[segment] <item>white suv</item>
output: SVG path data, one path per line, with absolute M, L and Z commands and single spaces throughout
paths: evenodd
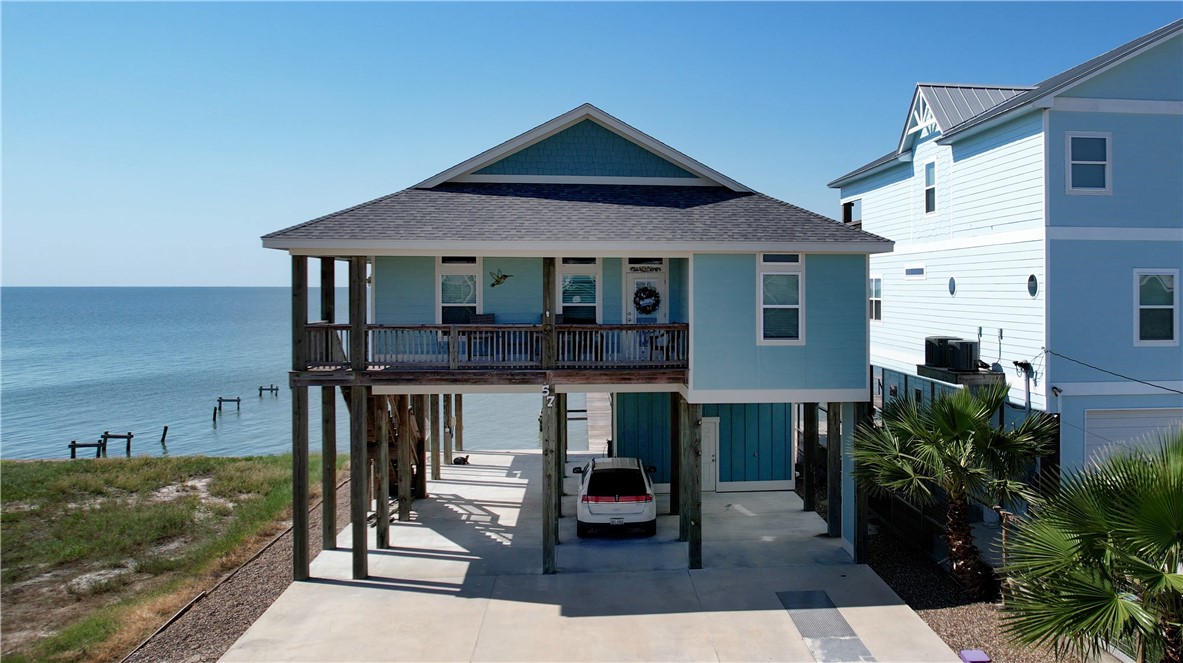
M 577 508 L 577 535 L 582 537 L 588 534 L 593 527 L 620 529 L 640 527 L 647 536 L 656 534 L 656 502 L 649 472 L 637 458 L 599 458 L 590 460 L 586 465 L 574 468 L 574 472 L 582 475 Z

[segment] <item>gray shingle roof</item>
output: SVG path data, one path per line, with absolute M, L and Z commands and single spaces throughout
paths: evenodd
M 941 128 L 940 142 L 944 143 L 954 137 L 1008 113 L 1018 110 L 1070 86 L 1149 45 L 1183 32 L 1183 20 L 1178 20 L 1140 37 L 1028 88 L 1016 87 L 1011 88 L 952 84 L 917 84 L 917 92 L 925 95 Z M 831 181 L 827 186 L 836 187 L 855 177 L 889 163 L 897 152 L 877 159 Z
M 605 243 L 641 246 L 657 242 L 701 245 L 727 243 L 813 243 L 852 244 L 851 251 L 864 252 L 853 244 L 884 244 L 876 250 L 888 250 L 890 241 L 762 194 L 733 191 L 723 187 L 636 185 L 532 184 L 485 183 L 475 184 L 446 183 L 429 189 L 408 189 L 292 227 L 263 236 L 265 247 L 282 248 L 319 242 L 334 246 L 356 245 L 358 249 L 380 243 L 389 248 L 399 244 L 432 242 Z

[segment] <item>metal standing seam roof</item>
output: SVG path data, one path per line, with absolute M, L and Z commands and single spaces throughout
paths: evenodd
M 263 236 L 264 247 L 281 249 L 313 246 L 319 242 L 339 247 L 346 243 L 360 249 L 378 244 L 397 250 L 399 245 L 462 242 L 537 244 L 542 243 L 604 243 L 641 247 L 659 243 L 693 245 L 737 243 L 805 243 L 850 244 L 853 252 L 867 252 L 867 246 L 875 244 L 875 250 L 890 250 L 891 241 L 762 194 L 730 190 L 724 187 L 633 185 L 482 183 L 448 183 L 427 189 L 411 188 Z
M 945 129 L 952 128 L 977 116 L 1032 88 L 1028 87 L 994 87 L 950 84 L 935 84 L 925 83 L 917 85 L 934 114 L 939 126 Z
M 923 93 L 941 128 L 940 142 L 946 142 L 956 135 L 980 126 L 993 119 L 1029 105 L 1061 90 L 1111 65 L 1149 45 L 1183 32 L 1183 18 L 1131 41 L 1079 65 L 1045 80 L 1032 87 L 1006 87 L 953 84 L 917 84 L 917 93 Z M 827 186 L 834 187 L 847 180 L 877 168 L 893 160 L 891 156 L 900 154 L 898 149 L 831 181 Z

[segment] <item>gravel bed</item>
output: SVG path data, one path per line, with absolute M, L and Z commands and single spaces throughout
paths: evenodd
M 913 549 L 895 535 L 881 529 L 879 533 L 870 537 L 868 547 L 869 565 L 933 630 L 955 652 L 965 649 L 980 649 L 989 655 L 994 663 L 1065 663 L 1065 659 L 1056 657 L 1046 650 L 1033 650 L 1011 643 L 1001 629 L 999 621 L 999 603 L 969 600 L 959 595 L 951 578 L 945 570 L 929 557 Z
M 279 537 L 267 550 L 244 565 L 231 577 L 198 601 L 182 616 L 124 660 L 128 663 L 164 662 L 177 663 L 200 663 L 217 661 L 281 594 L 292 582 L 292 539 L 290 530 Z M 321 509 L 319 501 L 309 512 L 310 560 L 321 551 Z M 348 482 L 337 489 L 337 524 L 348 523 L 350 516 Z

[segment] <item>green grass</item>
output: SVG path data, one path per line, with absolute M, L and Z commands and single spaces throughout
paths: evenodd
M 2 582 L 7 586 L 53 571 L 65 571 L 65 578 L 99 568 L 120 568 L 131 559 L 136 570 L 162 579 L 140 594 L 128 589 L 126 580 L 101 582 L 86 595 L 111 594 L 110 598 L 96 597 L 96 610 L 39 641 L 32 649 L 5 656 L 3 662 L 29 660 L 80 660 L 124 626 L 121 616 L 127 608 L 217 567 L 218 561 L 273 525 L 291 505 L 291 455 L 245 458 L 177 457 L 29 462 L 0 462 L 0 500 L 2 504 L 0 554 L 3 564 Z M 209 478 L 208 491 L 217 501 L 204 501 L 191 489 L 164 501 L 156 491 L 194 479 Z M 310 457 L 310 484 L 319 485 L 320 456 Z M 337 467 L 345 465 L 344 457 L 339 457 Z

